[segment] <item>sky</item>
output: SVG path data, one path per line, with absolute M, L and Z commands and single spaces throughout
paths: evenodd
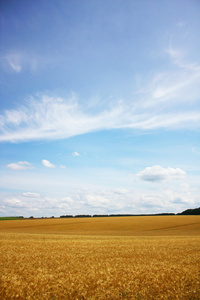
M 0 5 L 0 216 L 48 217 L 53 216 L 85 214 L 141 214 L 170 212 L 177 213 L 186 209 L 200 207 L 200 41 L 199 37 L 200 23 L 200 0 L 140 0 L 47 0 L 1 0 Z

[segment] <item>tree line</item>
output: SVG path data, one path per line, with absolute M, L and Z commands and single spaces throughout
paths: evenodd
M 149 214 L 104 214 L 84 215 L 74 215 L 76 216 L 70 215 L 63 215 L 59 217 L 62 218 L 79 218 L 96 217 L 120 217 L 137 216 L 162 216 L 179 215 L 200 215 L 200 206 L 199 208 L 189 209 L 186 210 L 180 213 L 174 214 L 176 213 L 167 213 Z

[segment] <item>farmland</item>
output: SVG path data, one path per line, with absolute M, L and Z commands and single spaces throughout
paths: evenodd
M 0 291 L 0 299 L 200 299 L 200 216 L 158 216 L 154 217 L 83 218 L 75 219 L 53 219 L 7 220 L 0 222 L 0 268 L 1 272 Z

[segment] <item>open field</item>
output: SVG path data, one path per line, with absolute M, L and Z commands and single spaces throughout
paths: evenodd
M 71 219 L 51 219 L 17 220 L 0 222 L 0 268 L 1 272 L 0 289 L 0 299 L 130 299 L 200 299 L 200 216 L 170 216 L 157 217 L 134 217 Z
M 0 232 L 31 233 L 45 233 L 75 235 L 89 235 L 112 236 L 175 236 L 186 235 L 193 236 L 195 235 L 200 236 L 200 216 L 144 216 L 140 217 L 122 217 L 88 218 L 78 218 L 38 219 L 27 219 L 8 221 L 0 222 Z

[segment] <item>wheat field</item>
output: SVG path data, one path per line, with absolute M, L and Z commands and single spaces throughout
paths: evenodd
M 0 299 L 173 299 L 200 299 L 200 216 L 167 216 L 155 217 L 135 217 L 68 219 L 41 219 L 4 221 L 0 222 Z

